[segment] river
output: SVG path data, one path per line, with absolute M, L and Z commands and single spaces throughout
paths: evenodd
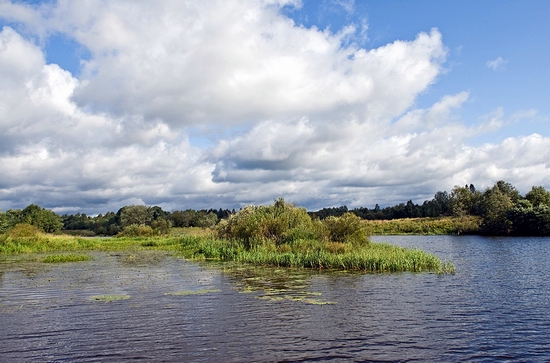
M 0 362 L 268 362 L 537 362 L 550 361 L 550 238 L 490 238 L 475 236 L 375 236 L 372 240 L 428 250 L 445 260 L 452 260 L 456 268 L 454 276 L 428 273 L 364 274 L 354 273 L 323 273 L 301 269 L 247 268 L 185 261 L 161 252 L 94 253 L 92 261 L 58 264 L 27 262 L 8 262 L 0 264 Z

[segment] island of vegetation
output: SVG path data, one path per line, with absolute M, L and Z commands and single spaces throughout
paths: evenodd
M 443 262 L 435 255 L 416 249 L 407 249 L 402 247 L 370 242 L 364 225 L 358 216 L 350 212 L 337 216 L 331 216 L 321 220 L 310 216 L 305 209 L 286 203 L 282 198 L 269 206 L 248 206 L 218 223 L 214 228 L 171 228 L 163 232 L 148 225 L 131 223 L 125 226 L 116 238 L 90 238 L 57 234 L 46 234 L 41 224 L 56 219 L 53 212 L 34 206 L 20 212 L 26 218 L 9 229 L 0 237 L 0 254 L 63 252 L 59 257 L 48 256 L 42 261 L 51 262 L 84 261 L 87 257 L 82 257 L 86 250 L 116 250 L 149 249 L 168 250 L 190 259 L 225 261 L 254 265 L 373 272 L 395 272 L 399 271 L 449 273 L 455 272 L 451 262 Z

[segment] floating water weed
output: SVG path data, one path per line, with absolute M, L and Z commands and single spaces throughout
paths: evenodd
M 43 260 L 43 262 L 48 263 L 57 263 L 76 262 L 87 261 L 92 259 L 91 257 L 87 255 L 69 254 L 63 254 L 61 255 L 52 255 L 46 256 Z
M 320 299 L 314 299 L 308 296 L 308 293 L 304 293 L 299 295 L 277 295 L 269 294 L 256 296 L 254 297 L 261 300 L 276 301 L 291 301 L 298 302 L 315 305 L 329 305 L 336 304 L 336 302 L 327 301 Z M 320 293 L 314 294 L 312 292 L 311 296 L 312 295 L 320 296 Z
M 203 289 L 201 290 L 186 290 L 175 292 L 171 292 L 165 293 L 165 295 L 178 296 L 200 295 L 222 292 L 221 291 L 220 289 Z
M 126 300 L 130 298 L 130 295 L 99 295 L 95 296 L 92 296 L 90 299 L 94 301 L 105 302 L 111 302 L 115 301 Z

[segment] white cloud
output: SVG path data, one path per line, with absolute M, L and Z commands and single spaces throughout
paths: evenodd
M 509 62 L 501 57 L 497 57 L 497 58 L 493 60 L 487 61 L 486 65 L 491 69 L 494 71 L 502 70 L 504 67 L 504 66 Z
M 333 205 L 368 206 L 431 198 L 436 190 L 473 182 L 488 186 L 501 177 L 520 186 L 540 185 L 550 173 L 546 164 L 549 139 L 536 134 L 472 148 L 467 139 L 505 126 L 504 110 L 499 110 L 474 126 L 465 126 L 456 113 L 469 98 L 467 91 L 444 96 L 429 108 L 415 108 L 415 99 L 435 82 L 443 70 L 447 50 L 437 29 L 368 50 L 344 41 L 356 29 L 350 26 L 335 34 L 327 30 L 299 27 L 279 12 L 281 6 L 302 6 L 300 1 L 155 1 L 81 2 L 62 1 L 38 8 L 4 2 L 0 4 L 0 14 L 28 25 L 27 31 L 42 37 L 59 31 L 88 47 L 91 55 L 79 79 L 57 65 L 46 63 L 42 49 L 8 26 L 0 32 L 0 174 L 0 205 L 2 209 L 36 203 L 69 211 L 103 212 L 139 202 L 171 208 L 233 207 L 248 203 L 267 203 L 280 196 L 314 209 Z M 190 135 L 190 125 L 195 135 L 203 130 L 213 147 L 194 147 Z M 536 111 L 514 114 L 508 119 L 533 119 Z M 212 130 L 220 130 L 220 136 L 212 136 Z
M 353 13 L 355 9 L 355 0 L 333 0 L 333 1 L 336 5 L 340 6 L 348 13 Z
M 62 1 L 56 9 L 45 14 L 48 22 L 57 29 L 68 32 L 91 51 L 92 59 L 86 63 L 84 74 L 73 96 L 79 106 L 123 116 L 130 114 L 142 116 L 147 120 L 162 119 L 172 125 L 185 125 L 201 123 L 238 123 L 248 120 L 332 112 L 340 107 L 355 108 L 357 112 L 374 111 L 389 119 L 409 107 L 418 92 L 434 81 L 446 52 L 441 43 L 441 36 L 435 29 L 429 34 L 422 34 L 413 42 L 398 41 L 369 52 L 352 46 L 342 47 L 341 42 L 353 28 L 346 28 L 338 34 L 295 26 L 293 22 L 279 14 L 277 7 L 265 7 L 258 1 L 245 0 L 241 1 L 178 2 L 162 1 L 153 4 L 133 1 L 76 3 Z M 388 108 L 381 97 L 394 96 L 395 104 Z M 379 88 L 384 94 L 374 93 Z

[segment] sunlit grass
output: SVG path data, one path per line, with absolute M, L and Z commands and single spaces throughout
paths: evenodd
M 381 220 L 363 221 L 365 227 L 371 235 L 392 235 L 405 234 L 428 235 L 451 235 L 472 234 L 479 233 L 481 222 L 481 218 L 476 216 L 465 216 L 463 217 L 420 218 L 409 218 L 389 220 Z
M 435 255 L 416 249 L 410 249 L 383 243 L 370 243 L 334 249 L 333 244 L 314 241 L 304 241 L 296 246 L 289 246 L 281 251 L 281 249 L 269 244 L 248 250 L 241 244 L 235 241 L 229 241 L 197 238 L 197 239 L 182 241 L 182 253 L 188 258 L 227 261 L 266 266 L 293 267 L 334 270 L 351 270 L 369 272 L 421 272 L 430 271 L 438 273 L 454 273 L 454 265 L 449 262 L 443 262 Z

